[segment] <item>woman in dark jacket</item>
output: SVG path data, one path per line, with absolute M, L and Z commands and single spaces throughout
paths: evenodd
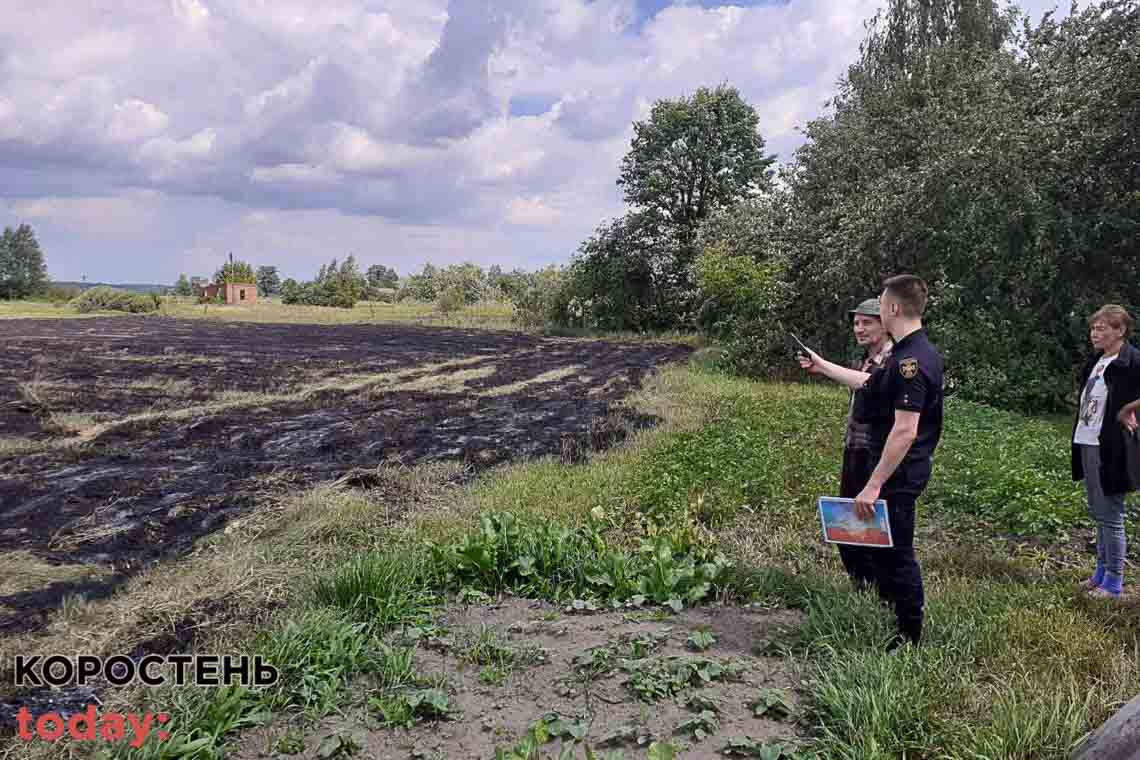
M 1118 305 L 1105 305 L 1089 318 L 1090 339 L 1096 352 L 1082 370 L 1080 403 L 1072 440 L 1072 464 L 1074 480 L 1085 480 L 1090 513 L 1097 525 L 1097 564 L 1095 574 L 1083 585 L 1092 595 L 1119 599 L 1122 592 L 1125 551 L 1124 502 L 1126 494 L 1140 487 L 1129 461 L 1136 453 L 1136 412 L 1140 407 L 1140 351 L 1128 342 L 1134 319 Z

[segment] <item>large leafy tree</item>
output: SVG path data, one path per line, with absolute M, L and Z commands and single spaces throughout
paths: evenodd
M 49 283 L 44 256 L 32 228 L 26 224 L 21 224 L 14 230 L 6 226 L 0 236 L 0 298 L 9 299 L 24 298 L 45 291 Z
M 281 292 L 281 281 L 276 266 L 259 266 L 256 271 L 256 281 L 259 292 L 265 295 L 273 295 Z
M 764 155 L 765 142 L 758 129 L 759 118 L 754 108 L 743 99 L 735 88 L 722 85 L 714 89 L 700 88 L 691 96 L 656 101 L 647 121 L 635 123 L 631 149 L 622 160 L 618 185 L 624 189 L 625 202 L 672 227 L 682 241 L 692 241 L 700 225 L 712 212 L 741 198 L 769 187 L 774 156 Z
M 375 289 L 393 289 L 397 287 L 399 282 L 399 275 L 394 269 L 383 265 L 376 264 L 369 267 L 366 274 L 368 280 L 369 286 Z
M 565 290 L 573 294 L 582 320 L 596 327 L 634 330 L 665 329 L 694 323 L 700 297 L 692 275 L 700 227 L 712 214 L 739 201 L 771 190 L 774 156 L 764 154 L 765 142 L 758 129 L 758 115 L 735 88 L 724 85 L 714 88 L 700 88 L 690 96 L 656 101 L 647 120 L 635 122 L 631 146 L 621 163 L 618 182 L 631 209 L 625 216 L 602 224 L 580 248 L 571 267 Z
M 256 277 L 252 266 L 245 262 L 238 260 L 229 260 L 214 273 L 214 283 L 252 283 L 256 282 Z
M 190 296 L 194 295 L 194 288 L 185 273 L 179 275 L 179 277 L 174 288 L 174 295 L 181 296 Z

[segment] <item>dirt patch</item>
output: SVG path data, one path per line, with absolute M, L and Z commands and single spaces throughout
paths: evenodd
M 26 442 L 7 456 L 0 448 L 0 552 L 21 552 L 49 565 L 83 564 L 104 567 L 111 587 L 156 562 L 186 553 L 196 541 L 259 504 L 272 503 L 301 489 L 383 464 L 458 461 L 467 465 L 469 475 L 505 462 L 552 454 L 574 463 L 657 421 L 632 412 L 620 402 L 658 365 L 688 357 L 687 346 L 545 339 L 514 333 L 400 326 L 237 324 L 119 316 L 113 319 L 9 320 L 0 324 L 0 427 Z M 43 613 L 73 593 L 100 594 L 95 581 L 49 585 L 0 596 L 0 635 L 41 625 Z M 99 421 L 89 440 L 77 441 L 46 422 L 53 418 Z M 34 387 L 34 404 L 20 387 Z
M 623 749 L 625 757 L 645 757 L 650 740 L 676 740 L 684 758 L 720 758 L 729 739 L 749 737 L 756 742 L 794 742 L 799 735 L 796 722 L 798 678 L 789 661 L 757 654 L 771 637 L 783 635 L 803 623 L 800 613 L 717 606 L 689 609 L 678 615 L 661 616 L 654 612 L 571 614 L 545 603 L 510 598 L 496 606 L 451 607 L 436 619 L 440 633 L 415 645 L 414 663 L 418 673 L 444 685 L 450 718 L 398 728 L 385 728 L 375 699 L 398 694 L 399 690 L 380 691 L 361 683 L 352 704 L 343 708 L 343 714 L 307 726 L 281 718 L 240 737 L 232 757 L 248 760 L 278 755 L 278 742 L 288 735 L 295 742 L 303 735 L 304 750 L 296 757 L 315 758 L 322 738 L 335 735 L 353 738 L 361 747 L 361 756 L 378 758 L 453 757 L 491 758 L 497 749 L 511 749 L 537 721 L 554 712 L 581 733 L 593 748 Z M 698 662 L 717 663 L 725 669 L 706 683 L 698 677 L 672 695 L 650 700 L 638 696 L 631 684 L 647 680 L 636 675 Z M 515 652 L 518 664 L 501 679 L 470 657 L 471 643 L 482 635 Z M 749 706 L 768 689 L 785 696 L 793 714 L 784 717 L 776 708 L 759 718 Z M 700 715 L 701 708 L 712 711 L 716 721 L 710 735 L 698 740 L 677 728 Z M 695 631 L 708 630 L 716 640 L 702 652 L 686 642 Z M 561 738 L 545 748 L 556 758 Z M 599 664 L 612 657 L 612 670 Z

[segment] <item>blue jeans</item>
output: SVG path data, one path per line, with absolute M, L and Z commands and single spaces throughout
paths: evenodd
M 1124 525 L 1125 501 L 1125 494 L 1105 494 L 1101 485 L 1099 447 L 1080 445 L 1090 515 L 1097 525 L 1097 561 L 1109 573 L 1122 577 L 1123 573 L 1126 545 Z

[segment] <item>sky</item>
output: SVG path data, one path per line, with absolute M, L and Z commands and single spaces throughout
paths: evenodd
M 32 224 L 56 280 L 173 283 L 179 274 L 210 276 L 229 254 L 255 265 L 276 265 L 282 276 L 310 280 L 323 262 L 353 254 L 363 269 L 377 263 L 404 273 L 466 261 L 529 269 L 564 263 L 599 224 L 625 211 L 616 177 L 636 120 L 645 118 L 655 100 L 691 94 L 698 87 L 730 83 L 756 108 L 768 150 L 787 162 L 803 138 L 797 129 L 822 113 L 839 77 L 857 56 L 864 25 L 884 0 L 312 0 L 7 0 L 0 22 L 0 225 Z M 1019 6 L 1035 20 L 1058 4 L 1054 0 L 1022 0 Z

